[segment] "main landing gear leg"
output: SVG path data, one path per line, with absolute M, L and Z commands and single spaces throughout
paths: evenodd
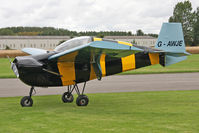
M 89 100 L 87 96 L 85 94 L 84 96 L 85 85 L 86 87 L 86 82 L 84 82 L 84 84 L 81 94 L 79 88 L 77 84 L 73 85 L 73 88 L 72 86 L 68 86 L 68 91 L 63 94 L 62 97 L 62 101 L 66 103 L 74 102 L 73 101 L 74 99 L 72 93 L 74 89 L 78 95 L 77 100 L 76 98 L 76 102 L 77 106 L 87 106 L 89 102 Z
M 74 89 L 74 86 L 73 89 L 71 85 L 69 86 L 68 87 L 68 91 L 64 93 L 63 93 L 62 97 L 62 101 L 65 103 L 72 103 L 74 99 L 73 95 L 72 94 L 72 93 Z
M 34 89 L 33 85 L 30 89 L 29 96 L 25 96 L 21 99 L 21 103 L 20 101 L 22 107 L 31 107 L 33 105 L 33 101 L 31 97 Z
M 77 107 L 78 106 L 87 106 L 89 101 L 88 97 L 87 96 L 83 94 L 85 89 L 86 83 L 85 81 L 82 91 L 82 93 L 80 93 L 79 89 L 76 83 L 76 91 L 78 95 L 77 99 L 76 100 Z

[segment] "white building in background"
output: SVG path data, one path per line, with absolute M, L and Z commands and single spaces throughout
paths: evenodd
M 7 46 L 12 49 L 21 49 L 27 47 L 37 48 L 46 49 L 53 49 L 61 42 L 59 41 L 69 40 L 70 38 L 70 36 L 0 36 L 0 49 L 6 49 L 6 45 Z M 157 39 L 149 36 L 106 36 L 103 38 L 108 39 L 117 40 L 122 41 L 134 43 L 141 46 L 154 46 Z
M 70 38 L 69 36 L 0 36 L 0 49 L 5 49 L 6 47 L 7 46 L 12 49 L 21 49 L 27 47 L 37 48 L 46 49 L 54 49 L 60 41 L 71 39 Z

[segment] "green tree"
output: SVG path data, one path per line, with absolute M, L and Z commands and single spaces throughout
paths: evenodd
M 9 29 L 4 28 L 0 30 L 0 35 L 14 35 L 13 31 Z
M 130 31 L 128 31 L 127 35 L 130 36 L 132 36 L 132 32 Z
M 6 45 L 5 51 L 6 50 L 11 50 L 11 48 L 10 47 Z
M 194 13 L 192 11 L 192 7 L 191 2 L 187 0 L 187 1 L 177 3 L 175 6 L 173 13 L 173 17 L 172 15 L 169 19 L 169 22 L 178 22 L 182 23 L 182 26 L 184 34 L 185 43 L 189 45 L 191 45 L 193 41 L 193 33 Z
M 158 38 L 158 34 L 157 34 L 150 33 L 146 35 L 156 38 Z
M 104 34 L 99 33 L 99 34 L 96 35 L 96 37 L 100 38 L 104 38 Z
M 139 36 L 144 36 L 144 32 L 140 29 L 136 31 L 136 35 Z
M 199 7 L 198 7 L 195 13 L 195 22 L 193 28 L 193 45 L 196 45 L 194 46 L 199 45 Z

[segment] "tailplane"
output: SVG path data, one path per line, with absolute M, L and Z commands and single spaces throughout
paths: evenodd
M 181 23 L 163 23 L 162 27 L 159 34 L 158 39 L 156 43 L 155 48 L 161 50 L 165 54 L 164 63 L 160 65 L 166 66 L 177 63 L 178 62 L 185 60 L 189 54 L 189 53 L 186 52 L 185 47 L 184 38 Z

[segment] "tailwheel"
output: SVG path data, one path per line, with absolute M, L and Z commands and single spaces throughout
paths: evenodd
M 21 103 L 20 101 L 22 107 L 31 107 L 33 105 L 33 101 L 31 97 L 29 96 L 25 96 L 21 99 Z
M 78 106 L 87 106 L 89 101 L 88 97 L 85 95 L 79 95 L 76 100 L 77 107 Z
M 70 92 L 67 92 L 63 93 L 62 97 L 62 101 L 65 103 L 69 103 L 73 102 L 74 98 L 72 94 Z

